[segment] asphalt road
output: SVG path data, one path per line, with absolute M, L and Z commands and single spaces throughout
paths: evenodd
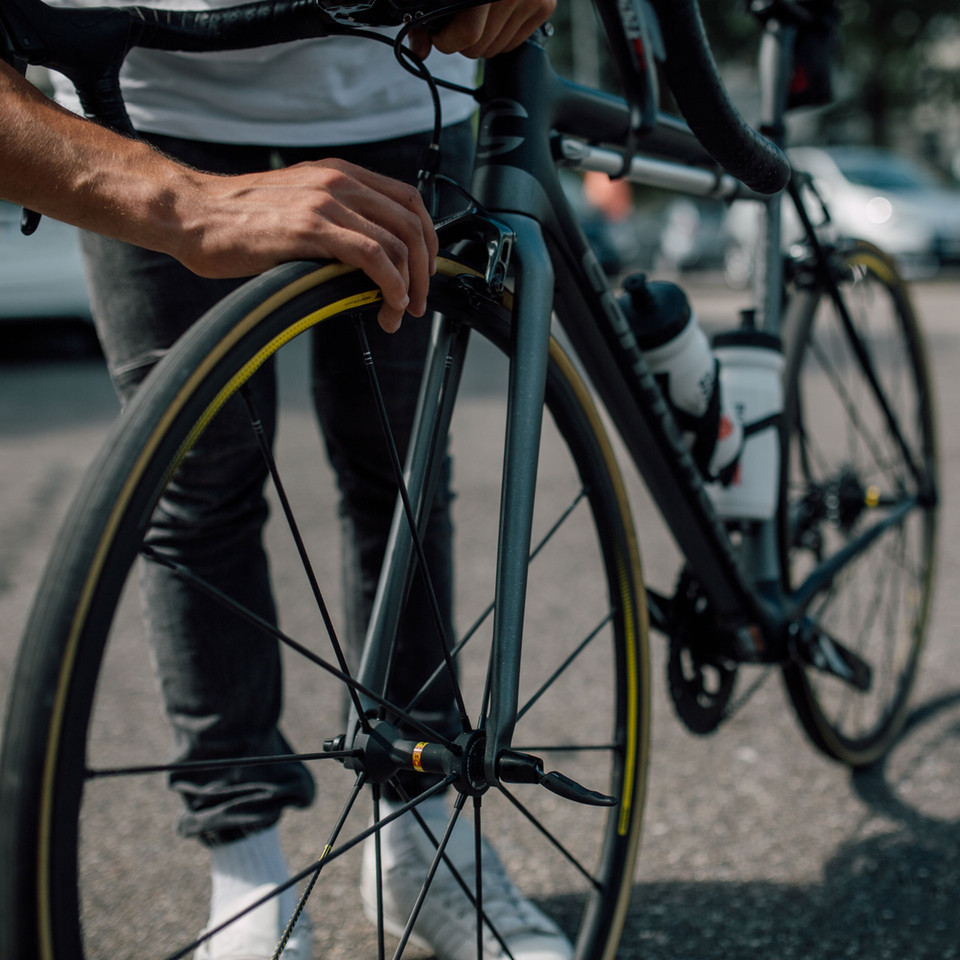
M 960 433 L 951 427 L 960 407 L 960 282 L 941 281 L 917 285 L 915 297 L 929 340 L 938 393 L 943 501 L 938 588 L 913 717 L 905 736 L 881 766 L 855 775 L 820 755 L 803 737 L 777 680 L 773 677 L 718 734 L 702 739 L 687 733 L 675 718 L 667 696 L 660 639 L 655 637 L 654 735 L 644 839 L 621 957 L 649 960 L 713 960 L 748 957 L 769 960 L 837 960 L 845 957 L 894 960 L 943 960 L 960 956 L 960 646 L 954 637 L 960 617 L 960 501 Z M 5 701 L 18 638 L 38 576 L 79 479 L 117 410 L 100 360 L 85 350 L 77 331 L 40 329 L 25 333 L 0 327 L 0 703 Z M 638 484 L 631 481 L 646 573 L 654 587 L 673 583 L 676 556 Z M 707 323 L 734 315 L 739 296 L 697 281 L 692 290 L 695 306 Z M 296 367 L 286 377 L 290 415 L 283 442 L 298 448 L 313 428 L 297 392 L 303 372 Z M 480 375 L 472 387 L 480 425 L 489 382 Z M 350 927 L 346 925 L 344 955 L 350 953 Z M 173 894 L 158 888 L 157 905 Z

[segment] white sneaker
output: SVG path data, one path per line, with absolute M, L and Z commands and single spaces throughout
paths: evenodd
M 194 960 L 271 960 L 289 919 L 281 910 L 279 897 L 275 897 L 228 926 L 222 931 L 202 943 L 194 953 Z M 305 912 L 300 918 L 281 956 L 281 960 L 312 960 L 312 926 L 309 918 Z M 229 911 L 211 919 L 208 929 L 215 927 L 274 889 L 271 883 L 255 889 L 232 905 Z
M 484 840 L 481 846 L 483 895 L 482 908 L 490 923 L 484 924 L 483 951 L 487 960 L 572 960 L 572 944 L 553 921 L 523 896 L 509 878 L 492 847 Z M 411 813 L 405 814 L 381 830 L 384 926 L 393 936 L 401 936 L 437 850 Z M 476 910 L 445 863 L 441 863 L 414 927 L 411 942 L 434 953 L 438 960 L 476 960 Z M 475 883 L 474 833 L 471 825 L 459 818 L 444 853 L 472 891 Z M 361 878 L 361 895 L 367 917 L 376 923 L 376 856 L 373 836 L 365 842 Z M 419 809 L 438 843 L 442 839 L 449 817 L 444 804 L 427 800 Z M 489 927 L 491 923 L 509 948 L 509 956 Z

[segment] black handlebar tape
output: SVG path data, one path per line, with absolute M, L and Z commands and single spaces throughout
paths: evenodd
M 265 0 L 258 2 L 206 11 L 191 10 L 165 11 L 139 7 L 135 8 L 140 19 L 136 29 L 136 45 L 147 48 L 193 52 L 241 49 L 347 32 L 345 28 L 339 27 L 315 0 Z
M 666 78 L 682 115 L 707 152 L 730 174 L 758 193 L 775 194 L 785 187 L 791 176 L 790 164 L 782 150 L 751 127 L 732 103 L 719 75 L 704 28 L 696 0 L 653 0 L 658 15 L 667 53 L 664 69 Z

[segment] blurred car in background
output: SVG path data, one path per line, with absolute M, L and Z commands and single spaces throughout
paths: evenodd
M 720 200 L 681 197 L 671 201 L 663 211 L 657 256 L 657 269 L 670 272 L 717 269 L 722 266 L 729 240 L 725 216 L 727 206 Z
M 91 314 L 77 229 L 44 216 L 33 236 L 24 236 L 20 230 L 21 208 L 0 201 L 0 319 L 91 319 Z
M 840 146 L 836 147 L 796 147 L 787 151 L 795 168 L 809 173 L 830 212 L 832 234 L 869 240 L 894 257 L 905 276 L 912 278 L 932 275 L 945 265 L 960 264 L 960 190 L 945 187 L 921 165 L 893 152 L 872 147 Z M 729 209 L 725 225 L 730 239 L 725 258 L 725 276 L 732 287 L 749 283 L 758 223 L 758 206 L 748 203 L 736 203 Z M 785 205 L 784 228 L 788 246 L 803 235 L 789 203 Z

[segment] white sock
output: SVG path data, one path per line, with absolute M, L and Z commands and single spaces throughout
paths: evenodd
M 446 819 L 450 815 L 445 798 L 441 793 L 430 797 L 420 803 L 416 808 L 425 819 L 436 821 Z M 381 819 L 385 818 L 398 810 L 404 805 L 405 801 L 391 800 L 383 796 L 380 801 L 380 815 Z M 412 821 L 413 814 L 409 813 L 405 816 Z
M 287 881 L 290 876 L 280 843 L 278 828 L 274 826 L 249 835 L 239 840 L 210 848 L 211 866 L 211 918 L 231 912 L 235 903 L 256 888 L 266 884 L 277 884 Z M 289 917 L 297 906 L 298 892 L 295 886 L 285 890 L 280 899 L 282 916 Z

